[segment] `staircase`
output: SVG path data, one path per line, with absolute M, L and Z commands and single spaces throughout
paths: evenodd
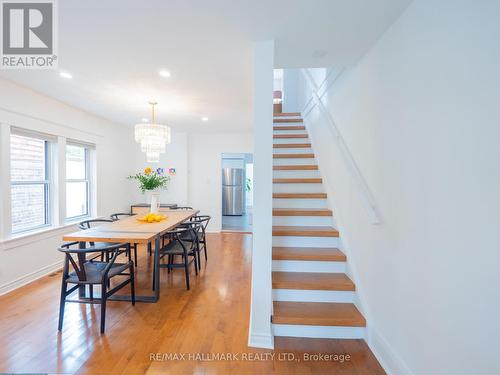
M 282 113 L 275 116 L 273 130 L 274 147 L 273 184 L 273 271 L 272 275 L 273 293 L 273 328 L 275 336 L 334 338 L 364 338 L 366 321 L 354 304 L 356 290 L 355 285 L 346 274 L 346 256 L 338 249 L 340 233 L 335 229 L 332 211 L 328 207 L 320 173 L 306 130 L 299 113 Z

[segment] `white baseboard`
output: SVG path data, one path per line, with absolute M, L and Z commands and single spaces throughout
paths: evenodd
M 254 334 L 250 334 L 249 337 L 248 342 L 248 346 L 257 348 L 274 349 L 274 336 L 272 335 Z
M 391 348 L 387 342 L 376 330 L 369 326 L 367 328 L 367 337 L 366 341 L 371 350 L 388 375 L 414 375 L 414 374 L 405 363 Z
M 63 264 L 62 260 L 52 264 L 44 267 L 38 270 L 23 276 L 0 286 L 0 295 L 3 295 L 23 286 L 62 268 Z

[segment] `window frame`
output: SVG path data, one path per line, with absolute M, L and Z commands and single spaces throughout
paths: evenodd
M 64 179 L 65 186 L 64 203 L 66 212 L 64 214 L 64 222 L 68 223 L 81 220 L 82 219 L 90 217 L 92 212 L 92 188 L 91 173 L 92 175 L 91 166 L 91 148 L 84 144 L 76 142 L 67 141 L 65 145 L 64 161 L 64 165 L 65 169 L 67 168 L 67 161 L 66 150 L 67 146 L 75 146 L 84 148 L 85 172 L 85 179 L 68 179 L 66 175 L 66 170 L 65 171 L 65 181 Z M 67 189 L 68 183 L 72 182 L 85 182 L 86 186 L 86 213 L 81 215 L 67 217 Z
M 9 140 L 9 146 L 11 144 L 12 135 L 44 141 L 44 180 L 37 180 L 13 181 L 11 168 L 12 158 L 12 153 L 9 147 L 10 163 L 9 170 L 10 174 L 9 179 L 9 183 L 11 191 L 10 195 L 9 204 L 11 208 L 10 227 L 12 236 L 19 236 L 44 229 L 52 227 L 52 210 L 51 187 L 52 183 L 51 178 L 51 142 L 42 135 L 37 135 L 33 133 L 26 133 L 15 129 L 11 129 Z M 12 213 L 12 186 L 26 186 L 28 185 L 44 185 L 44 224 L 39 225 L 19 230 L 13 230 Z
M 49 126 L 45 123 L 35 120 L 31 123 L 24 117 L 10 119 L 7 123 L 0 120 L 0 195 L 5 198 L 0 200 L 0 251 L 12 249 L 45 238 L 50 238 L 52 232 L 57 233 L 62 233 L 80 220 L 96 217 L 98 211 L 97 186 L 98 188 L 97 146 L 100 140 L 95 134 L 85 135 L 68 130 Z M 39 139 L 45 142 L 45 179 L 36 181 L 37 184 L 43 184 L 44 199 L 45 224 L 33 226 L 22 230 L 13 231 L 13 226 L 11 170 L 11 135 L 16 135 Z M 86 148 L 86 179 L 88 183 L 87 216 L 76 217 L 70 221 L 66 220 L 66 164 L 65 149 L 66 144 L 74 144 Z M 24 186 L 25 185 L 32 180 L 24 181 Z M 16 183 L 23 181 L 12 181 Z M 72 138 L 71 134 L 75 134 Z

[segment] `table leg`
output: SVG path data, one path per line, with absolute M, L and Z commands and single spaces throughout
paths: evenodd
M 159 300 L 160 296 L 160 266 L 159 268 L 160 260 L 159 252 L 160 250 L 160 235 L 158 235 L 155 239 L 154 260 L 154 283 L 155 301 Z
M 85 285 L 83 285 L 79 287 L 79 298 L 85 298 L 86 296 L 86 290 Z M 78 244 L 79 249 L 85 249 L 86 247 L 86 242 L 79 242 L 79 246 Z M 83 254 L 78 254 L 78 257 L 80 261 L 80 264 L 83 264 L 84 260 L 85 259 L 80 259 L 81 257 L 85 258 L 85 255 Z

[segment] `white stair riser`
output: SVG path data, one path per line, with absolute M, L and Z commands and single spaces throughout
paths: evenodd
M 320 338 L 345 339 L 365 339 L 365 327 L 353 327 L 331 326 L 319 326 L 297 325 L 273 324 L 273 331 L 275 336 L 290 337 Z
M 308 134 L 306 130 L 283 130 L 279 129 L 281 130 L 273 130 L 273 135 L 282 134 Z
M 276 193 L 323 193 L 324 189 L 322 183 L 273 183 L 273 192 Z
M 274 123 L 273 121 L 273 126 L 293 126 L 300 125 L 298 126 L 302 126 L 305 124 L 302 122 L 295 122 L 291 121 L 293 122 L 278 122 Z M 282 120 L 286 120 L 290 119 L 295 120 L 298 118 L 296 117 L 289 117 L 291 118 L 279 119 Z
M 292 236 L 272 236 L 272 246 L 288 247 L 286 246 L 293 247 L 339 247 L 339 241 L 338 237 L 314 237 Z
M 288 148 L 273 148 L 273 152 L 277 154 L 281 154 L 285 153 L 286 154 L 297 153 L 301 154 L 306 153 L 313 153 L 313 152 L 312 148 L 296 148 L 294 147 L 290 148 L 286 147 Z
M 273 178 L 321 178 L 321 174 L 320 174 L 319 170 L 273 170 Z
M 293 199 L 273 198 L 273 208 L 328 208 L 328 203 L 327 199 L 307 199 L 303 198 Z
M 316 160 L 313 158 L 282 158 L 284 159 L 279 158 L 275 158 L 273 161 L 273 165 L 313 165 L 317 164 Z
M 272 267 L 273 271 L 288 272 L 304 272 L 327 273 L 346 273 L 346 262 L 320 261 L 308 261 L 286 260 L 272 260 Z
M 334 291 L 312 290 L 302 290 L 280 289 L 273 289 L 272 293 L 274 301 L 297 302 L 315 302 L 338 303 L 355 303 L 355 292 L 351 291 Z
M 273 225 L 282 226 L 280 225 L 291 226 L 332 226 L 333 224 L 332 216 L 274 216 L 272 221 Z
M 310 143 L 310 142 L 309 138 L 276 138 L 278 139 L 273 139 L 273 143 L 276 144 L 281 144 L 300 143 Z

